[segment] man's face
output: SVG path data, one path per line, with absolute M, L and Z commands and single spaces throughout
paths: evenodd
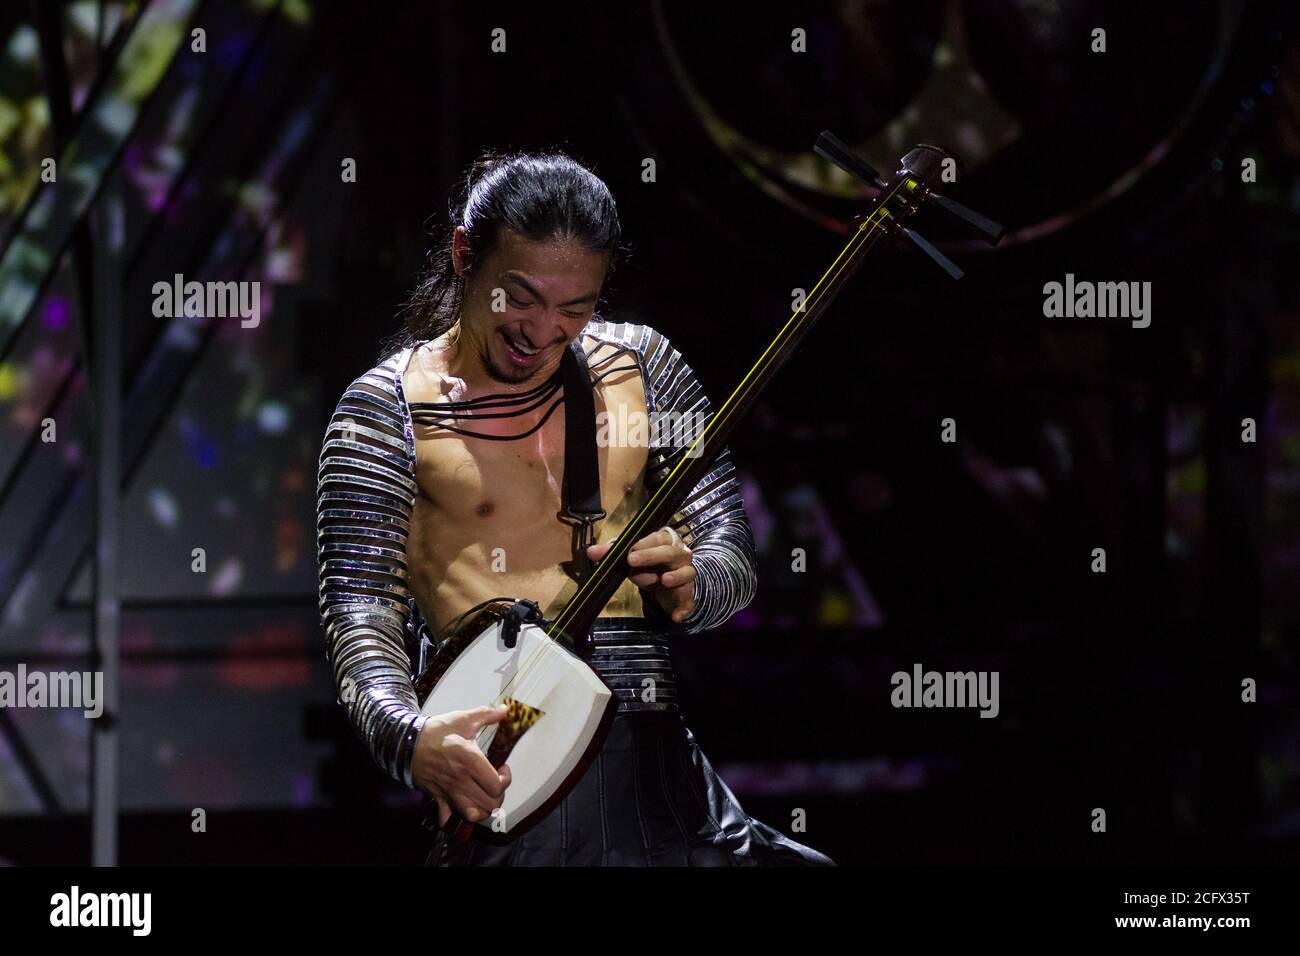
M 575 241 L 532 241 L 503 226 L 496 248 L 481 262 L 470 261 L 461 318 L 462 332 L 479 357 L 487 374 L 497 381 L 511 384 L 545 379 L 557 368 L 563 350 L 589 321 L 600 293 L 607 266 L 607 253 L 591 251 Z

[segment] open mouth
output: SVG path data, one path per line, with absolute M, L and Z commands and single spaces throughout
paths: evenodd
M 513 334 L 503 329 L 499 329 L 500 334 L 505 345 L 508 356 L 515 364 L 526 365 L 532 364 L 545 348 L 531 345 L 522 335 Z

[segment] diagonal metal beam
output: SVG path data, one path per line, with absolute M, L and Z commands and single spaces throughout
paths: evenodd
M 199 0 L 154 0 L 138 19 L 98 97 L 84 110 L 80 125 L 58 158 L 58 182 L 44 185 L 36 194 L 0 258 L 0 360 L 6 356 L 17 334 L 50 279 L 63 250 L 70 245 L 77 222 L 84 217 L 151 98 L 174 61 L 186 34 L 185 23 L 200 8 Z
M 0 708 L 0 730 L 8 741 L 11 750 L 16 760 L 23 770 L 47 813 L 61 815 L 63 810 L 54 788 L 43 772 L 35 755 L 27 745 L 14 721 L 5 708 Z

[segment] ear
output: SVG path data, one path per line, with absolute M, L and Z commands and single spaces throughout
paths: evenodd
M 452 244 L 452 261 L 453 267 L 458 276 L 464 276 L 471 266 L 473 261 L 473 254 L 469 248 L 465 226 L 458 226 L 454 229 Z

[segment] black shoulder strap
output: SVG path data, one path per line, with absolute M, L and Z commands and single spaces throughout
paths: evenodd
M 591 567 L 585 548 L 595 542 L 594 522 L 607 516 L 602 509 L 596 434 L 595 405 L 589 369 L 579 334 L 561 358 L 565 409 L 565 484 L 564 516 L 576 523 L 574 553 L 579 566 L 589 572 Z

